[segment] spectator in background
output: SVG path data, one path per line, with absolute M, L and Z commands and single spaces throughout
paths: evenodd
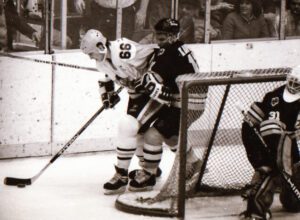
M 264 15 L 265 20 L 266 20 L 269 31 L 271 37 L 278 37 L 279 35 L 278 30 L 279 27 L 276 21 L 277 17 L 280 15 L 281 1 L 282 0 L 262 0 L 262 4 Z
M 182 0 L 179 2 L 178 19 L 180 24 L 181 30 L 179 34 L 179 39 L 180 41 L 184 41 L 186 43 L 195 43 L 195 21 L 199 14 L 200 4 L 201 3 L 197 0 Z M 156 20 L 161 20 L 157 18 L 159 17 L 163 18 L 169 15 L 165 14 L 162 14 L 168 12 L 170 8 L 168 8 L 165 0 L 164 6 L 164 10 L 162 7 L 159 12 L 158 10 L 151 11 L 150 10 L 149 15 L 157 13 L 157 16 L 149 16 L 149 19 L 153 21 L 149 22 L 152 29 L 153 30 L 152 24 L 150 24 Z M 155 43 L 155 39 L 154 32 L 150 33 L 139 42 L 145 44 L 148 43 Z M 159 3 L 159 1 L 156 2 Z
M 6 47 L 7 41 L 7 31 L 5 15 L 4 10 L 4 2 L 1 0 L 0 3 L 0 51 L 4 50 L 5 45 Z
M 40 41 L 40 34 L 23 20 L 19 15 L 14 1 L 12 0 L 1 0 L 0 7 L 0 15 L 1 19 L 0 24 L 1 32 L 0 30 L 1 35 L 0 46 L 0 50 L 13 50 L 13 37 L 15 30 L 19 31 L 26 36 L 31 39 L 38 44 Z
M 287 9 L 285 15 L 285 19 L 284 23 L 285 27 L 285 36 L 300 36 L 300 0 L 288 0 L 287 3 L 286 7 Z M 270 3 L 270 0 L 265 0 L 265 3 L 269 3 L 271 4 L 266 4 L 265 13 L 264 15 L 268 24 L 271 36 L 274 37 L 279 37 L 280 23 L 280 7 L 281 1 L 279 0 L 272 0 Z
M 155 40 L 153 34 L 153 29 L 156 23 L 161 19 L 167 17 L 171 17 L 171 11 L 172 1 L 160 0 L 149 0 L 149 3 L 147 9 L 146 23 L 145 24 L 144 29 L 137 29 L 136 27 L 133 37 L 134 40 L 142 44 L 152 43 L 156 41 Z
M 286 16 L 287 16 L 286 27 L 286 36 L 300 36 L 300 0 L 291 0 L 289 1 L 288 2 L 288 9 Z
M 209 28 L 210 40 L 220 40 L 221 38 L 221 34 L 222 24 L 225 16 L 230 12 L 234 10 L 234 4 L 229 3 L 228 1 L 220 0 L 212 0 L 210 9 L 211 9 L 210 27 Z M 201 9 L 200 10 L 199 15 L 195 22 L 195 39 L 196 43 L 204 43 L 205 25 L 205 0 L 200 0 L 201 5 Z
M 28 17 L 32 19 L 42 19 L 42 10 L 44 2 L 41 0 L 25 0 L 24 5 L 26 17 Z
M 44 28 L 45 20 L 44 22 L 45 12 L 44 7 L 45 1 L 41 0 L 24 0 L 24 6 L 23 4 L 24 9 L 23 14 L 21 11 L 22 16 L 30 22 L 34 24 L 40 25 L 40 30 L 39 30 L 41 37 L 41 42 L 39 46 L 40 49 L 43 49 L 45 46 L 45 37 Z M 54 3 L 54 28 L 52 34 L 53 34 L 52 45 L 55 46 L 61 46 L 61 34 L 60 17 L 61 1 L 59 0 L 54 0 L 53 5 Z M 70 32 L 72 26 L 68 22 L 67 36 L 66 41 L 67 39 L 67 48 L 74 48 L 73 45 L 74 47 L 76 41 L 75 36 L 70 37 Z M 69 11 L 69 6 L 68 8 L 68 13 Z M 72 0 L 67 0 L 70 1 L 74 1 Z M 79 33 L 79 29 L 78 27 L 78 31 Z
M 269 37 L 269 31 L 265 20 L 263 16 L 262 11 L 261 2 L 258 0 L 238 0 L 235 6 L 235 11 L 227 15 L 223 24 L 222 33 L 223 39 L 243 39 L 258 38 Z
M 148 7 L 148 11 L 147 15 L 149 24 L 149 28 L 153 30 L 154 27 L 157 22 L 161 19 L 165 17 L 170 17 L 171 15 L 171 1 L 161 0 L 151 0 Z
M 234 10 L 235 5 L 237 1 L 238 0 L 211 0 L 211 23 L 214 27 L 221 28 L 224 20 L 227 15 Z M 202 3 L 203 6 L 201 7 L 204 7 L 204 3 Z M 202 0 L 200 1 L 204 1 L 206 0 Z M 203 12 L 204 14 L 204 9 Z
M 198 0 L 181 0 L 180 2 L 178 14 L 178 18 L 181 28 L 180 37 L 179 35 L 179 40 L 184 42 L 187 43 L 195 43 L 195 21 L 199 14 L 200 5 Z
M 144 28 L 146 24 L 146 19 L 147 13 L 149 2 L 151 0 L 140 0 L 140 1 L 139 5 L 140 4 L 139 8 L 136 12 L 135 19 L 135 30 L 139 30 Z
M 117 0 L 113 0 L 109 1 L 105 0 L 90 0 L 90 8 L 88 11 L 87 9 L 85 0 L 74 0 L 76 10 L 81 14 L 85 16 L 84 23 L 83 22 L 84 29 L 96 29 L 101 31 L 108 39 L 112 40 L 116 38 L 116 30 L 117 22 L 116 24 L 117 16 Z M 134 31 L 135 26 L 139 27 L 145 24 L 146 14 L 148 4 L 150 0 L 124 0 L 119 2 L 120 6 L 123 10 L 122 11 L 122 37 L 131 38 Z M 89 11 L 91 13 L 85 13 Z

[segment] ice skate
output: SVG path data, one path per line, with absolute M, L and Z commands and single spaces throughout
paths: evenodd
M 271 167 L 263 166 L 256 170 L 252 178 L 251 182 L 248 186 L 246 191 L 241 195 L 247 202 L 247 207 L 246 211 L 242 212 L 240 215 L 240 219 L 250 220 L 266 220 L 271 219 L 271 213 L 269 209 L 272 203 L 273 199 L 273 195 L 275 191 L 276 186 L 274 183 L 274 179 L 271 175 L 272 171 Z
M 133 171 L 129 172 L 129 175 L 128 175 L 130 179 L 134 179 L 137 174 L 138 171 L 141 171 L 138 169 L 134 169 L 136 170 L 131 170 Z M 156 174 L 156 178 L 161 177 L 162 173 L 162 171 L 158 166 Z
M 271 214 L 272 213 L 268 212 L 263 216 L 248 212 L 249 211 L 245 211 L 243 212 L 239 215 L 239 219 L 242 220 L 267 220 L 271 219 Z
M 129 186 L 129 190 L 137 192 L 138 191 L 149 191 L 153 189 L 153 187 L 156 183 L 156 177 L 155 175 L 150 173 L 143 169 L 137 171 L 136 174 L 135 178 L 130 181 Z
M 125 192 L 127 184 L 128 184 L 128 171 L 124 169 L 119 168 L 116 166 L 115 165 L 116 172 L 112 179 L 106 183 L 105 183 L 103 187 L 104 189 L 104 194 L 106 195 L 119 194 Z

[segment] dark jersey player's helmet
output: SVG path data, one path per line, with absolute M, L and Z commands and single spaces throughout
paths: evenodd
M 174 19 L 170 18 L 164 18 L 159 21 L 158 22 L 154 27 L 155 31 L 157 32 L 161 32 L 166 33 L 173 34 L 175 35 L 179 33 L 180 29 L 180 25 L 178 21 Z
M 174 19 L 170 18 L 162 18 L 154 27 L 155 31 L 155 35 L 156 43 L 161 47 L 165 47 L 177 41 L 179 37 L 180 25 L 178 21 Z

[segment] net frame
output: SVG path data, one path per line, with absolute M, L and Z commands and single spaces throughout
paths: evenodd
M 277 68 L 261 69 L 234 71 L 224 71 L 208 73 L 191 74 L 187 74 L 187 77 L 183 76 L 178 84 L 181 92 L 181 115 L 180 122 L 179 145 L 175 160 L 178 158 L 179 162 L 174 164 L 165 185 L 161 188 L 164 189 L 171 175 L 178 175 L 179 180 L 176 183 L 175 195 L 170 195 L 168 201 L 170 207 L 166 206 L 164 199 L 165 194 L 160 191 L 155 196 L 155 192 L 149 193 L 130 193 L 129 196 L 131 200 L 135 200 L 135 204 L 130 204 L 126 198 L 126 194 L 118 197 L 115 204 L 118 209 L 130 213 L 154 216 L 162 216 L 184 218 L 185 214 L 185 203 L 187 197 L 196 197 L 200 196 L 233 194 L 233 192 L 213 190 L 205 193 L 199 192 L 199 188 L 197 187 L 191 192 L 186 192 L 186 182 L 185 178 L 187 160 L 186 159 L 187 153 L 186 151 L 188 143 L 188 128 L 189 124 L 187 115 L 189 114 L 188 104 L 190 89 L 195 86 L 202 87 L 221 85 L 226 86 L 225 91 L 215 124 L 204 157 L 203 164 L 201 167 L 197 186 L 199 186 L 204 175 L 210 152 L 213 146 L 214 138 L 225 102 L 231 86 L 238 84 L 273 82 L 278 82 L 286 80 L 286 74 L 290 72 L 292 68 L 286 67 L 283 68 Z M 161 207 L 153 205 L 156 202 L 160 203 Z
M 286 74 L 272 75 L 253 76 L 239 77 L 233 78 L 233 75 L 229 75 L 225 74 L 230 78 L 217 78 L 212 80 L 207 78 L 199 80 L 184 81 L 182 85 L 181 92 L 182 107 L 181 112 L 181 125 L 179 143 L 179 165 L 180 163 L 179 170 L 178 193 L 178 215 L 175 217 L 184 218 L 185 214 L 185 206 L 186 192 L 185 185 L 186 183 L 185 178 L 179 178 L 185 176 L 186 168 L 186 151 L 187 145 L 188 131 L 187 127 L 188 123 L 187 119 L 188 111 L 188 106 L 189 92 L 192 87 L 197 86 L 227 85 L 224 94 L 213 130 L 212 134 L 207 147 L 207 150 L 204 156 L 203 164 L 201 168 L 197 186 L 195 190 L 195 196 L 197 196 L 197 193 L 196 191 L 201 189 L 198 188 L 202 180 L 210 153 L 213 146 L 214 139 L 225 103 L 230 89 L 231 85 L 253 83 L 275 82 L 284 81 L 286 78 Z M 216 189 L 216 192 L 211 194 L 212 196 L 223 194 L 221 195 L 237 193 L 235 191 L 225 192 L 227 191 L 221 192 Z M 290 68 L 283 68 L 284 73 L 290 72 Z M 198 196 L 201 196 L 204 194 L 200 193 L 199 192 Z

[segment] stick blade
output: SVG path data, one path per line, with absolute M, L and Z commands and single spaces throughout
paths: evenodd
M 11 177 L 5 177 L 4 182 L 5 185 L 16 186 L 21 184 L 22 186 L 22 184 L 25 185 L 31 185 L 32 182 L 30 178 L 26 179 L 17 178 Z

